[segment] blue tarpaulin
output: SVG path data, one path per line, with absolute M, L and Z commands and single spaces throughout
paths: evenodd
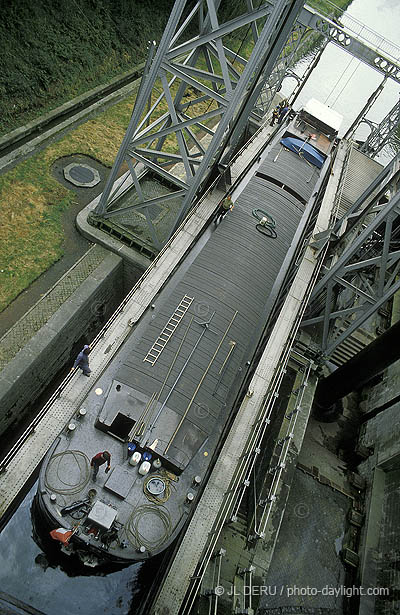
M 318 168 L 321 168 L 324 162 L 326 157 L 319 152 L 311 145 L 307 142 L 298 138 L 290 137 L 286 137 L 280 140 L 280 142 L 284 147 L 302 156 L 309 162 L 314 165 Z

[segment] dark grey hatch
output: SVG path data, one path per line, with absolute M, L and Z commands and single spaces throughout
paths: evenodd
M 140 339 L 130 348 L 118 370 L 101 415 L 111 432 L 119 429 L 143 449 L 149 448 L 176 472 L 183 470 L 213 431 L 224 422 L 232 400 L 230 396 L 243 368 L 244 359 L 264 311 L 264 307 L 290 246 L 304 210 L 304 204 L 282 187 L 261 177 L 254 177 L 236 200 L 234 209 L 222 221 L 169 296 L 158 300 L 151 322 L 142 330 Z M 278 144 L 270 153 L 260 170 L 272 174 L 298 191 L 305 201 L 310 197 L 320 172 L 315 170 L 313 179 L 309 181 L 310 167 L 305 161 L 284 150 Z M 266 237 L 256 230 L 258 220 L 252 211 L 258 208 L 265 210 L 276 222 L 277 239 Z M 272 161 L 280 151 L 277 161 Z

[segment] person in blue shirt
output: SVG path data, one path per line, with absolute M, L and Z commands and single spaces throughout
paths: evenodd
M 72 372 L 78 366 L 82 371 L 85 376 L 89 377 L 91 372 L 89 365 L 89 359 L 90 347 L 87 345 L 85 345 L 82 350 L 77 356 L 71 370 Z
M 274 125 L 276 121 L 278 121 L 279 116 L 281 108 L 279 104 L 278 106 L 274 108 L 271 119 L 270 126 L 273 126 Z
M 282 104 L 281 102 L 281 109 L 279 113 L 278 122 L 278 124 L 281 124 L 288 114 L 290 109 L 286 101 L 285 100 Z

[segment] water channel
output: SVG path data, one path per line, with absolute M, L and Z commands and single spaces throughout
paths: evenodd
M 0 535 L 0 593 L 8 594 L 48 615 L 97 615 L 102 612 L 111 615 L 134 614 L 143 594 L 147 592 L 159 562 L 151 562 L 145 565 L 136 564 L 122 570 L 100 576 L 76 574 L 66 562 L 61 563 L 44 551 L 34 540 L 30 510 L 37 485 L 32 485 L 27 491 L 22 502 Z M 299 108 L 310 98 L 316 98 L 344 116 L 341 134 L 345 132 L 364 105 L 368 98 L 382 80 L 382 76 L 373 69 L 364 65 L 333 44 L 329 43 L 317 68 L 305 87 L 294 107 Z M 400 22 L 400 5 L 397 0 L 354 0 L 346 13 L 400 46 L 398 26 Z M 381 121 L 398 100 L 399 86 L 388 80 L 383 92 L 368 115 L 371 120 L 377 122 Z M 293 86 L 293 80 L 288 80 L 283 84 L 282 93 L 288 97 Z M 364 139 L 370 130 L 365 125 L 362 130 Z

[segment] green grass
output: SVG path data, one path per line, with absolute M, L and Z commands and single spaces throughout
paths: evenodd
M 67 101 L 97 86 L 108 83 L 111 79 L 141 63 L 147 56 L 146 46 L 148 40 L 160 40 L 174 0 L 163 0 L 154 12 L 152 0 L 63 0 L 18 0 L 14 2 L 1 2 L 2 18 L 0 22 L 0 45 L 2 52 L 2 68 L 0 76 L 0 134 L 4 134 Z
M 56 180 L 51 173 L 52 165 L 58 158 L 78 153 L 90 156 L 107 166 L 111 167 L 129 122 L 134 101 L 134 94 L 90 120 L 65 136 L 56 143 L 49 146 L 42 152 L 26 160 L 7 173 L 0 176 L 0 312 L 19 294 L 63 255 L 63 236 L 62 217 L 64 212 L 75 201 L 75 195 Z M 252 50 L 251 34 L 247 28 L 230 42 L 233 50 L 248 58 Z M 166 141 L 164 148 L 173 152 L 177 150 L 176 136 L 172 135 Z M 214 108 L 216 102 L 211 105 L 207 101 L 196 106 L 196 115 L 201 111 Z M 165 100 L 158 110 L 158 114 L 162 114 L 166 109 Z M 71 97 L 80 91 L 71 88 Z M 161 84 L 157 83 L 157 89 L 161 92 Z M 194 110 L 189 108 L 188 112 L 191 116 Z M 241 70 L 240 64 L 236 63 L 236 67 Z M 249 35 L 242 41 L 244 34 Z M 153 96 L 153 103 L 158 94 Z
M 83 124 L 38 154 L 17 165 L 14 169 L 0 176 L 0 311 L 4 310 L 6 306 L 63 255 L 63 241 L 62 214 L 75 200 L 75 195 L 55 179 L 51 172 L 52 165 L 58 158 L 78 153 L 87 155 L 111 168 L 129 122 L 135 98 L 134 94 Z M 166 142 L 166 147 L 171 151 L 176 151 L 176 141 L 172 135 Z M 157 115 L 164 113 L 167 107 L 165 100 L 157 109 Z
M 42 273 L 63 255 L 63 240 L 62 215 L 75 199 L 75 195 L 56 180 L 51 173 L 52 164 L 60 157 L 80 152 L 92 157 L 111 167 L 130 117 L 133 103 L 133 96 L 106 111 L 98 117 L 87 122 L 38 154 L 17 165 L 14 169 L 0 176 L 0 311 L 4 309 L 10 302 Z

